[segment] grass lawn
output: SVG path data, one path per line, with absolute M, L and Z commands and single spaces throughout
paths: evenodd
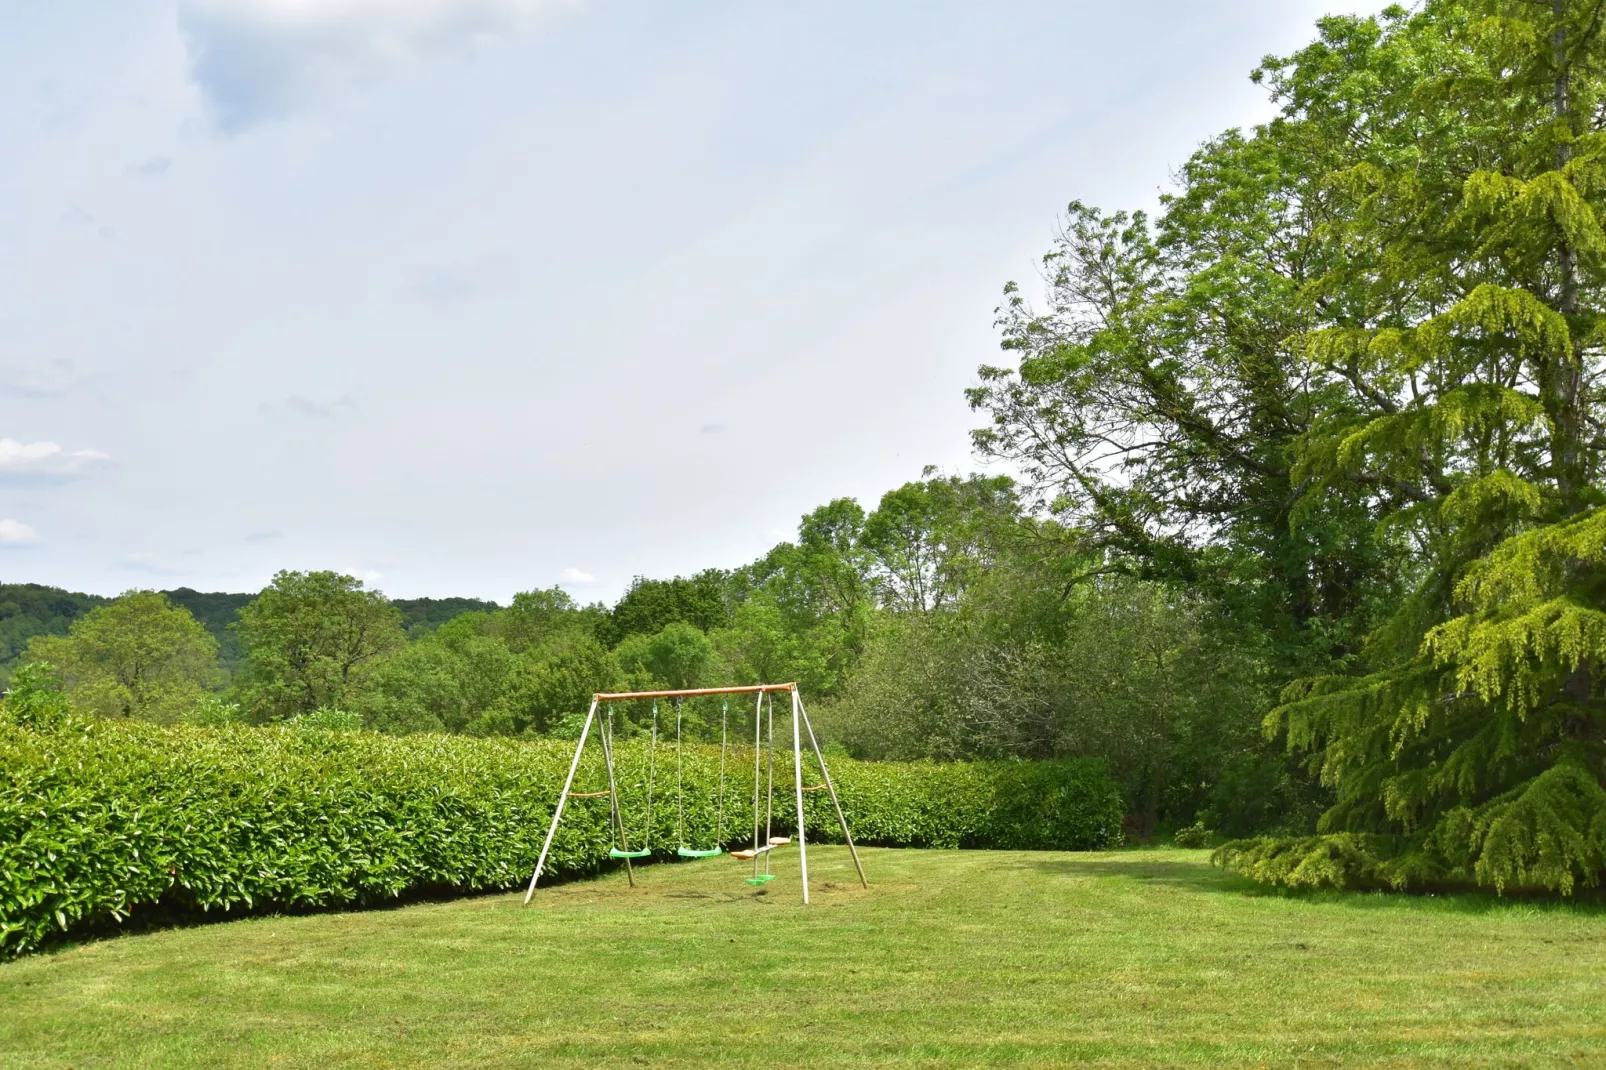
M 811 908 L 798 904 L 794 852 L 764 895 L 743 884 L 741 864 L 721 859 L 643 869 L 633 890 L 621 874 L 542 890 L 529 910 L 513 894 L 358 913 L 252 919 L 90 943 L 0 966 L 0 1066 L 482 1067 L 1103 1065 L 1356 1066 L 1606 1066 L 1606 914 L 1596 908 L 1530 905 L 1477 897 L 1406 898 L 1377 895 L 1274 896 L 1207 866 L 1204 852 L 1156 851 L 1089 854 L 868 850 L 871 890 L 859 889 L 844 849 L 810 851 L 817 892 Z

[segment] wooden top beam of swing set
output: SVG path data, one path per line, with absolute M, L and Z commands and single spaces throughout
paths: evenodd
M 594 693 L 595 701 L 619 701 L 637 699 L 704 696 L 711 695 L 740 694 L 780 691 L 794 691 L 797 686 L 795 682 L 788 683 L 709 688 L 613 693 Z

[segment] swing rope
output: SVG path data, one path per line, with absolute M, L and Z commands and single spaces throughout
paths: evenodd
M 724 853 L 720 842 L 707 849 L 692 848 L 686 841 L 683 775 L 683 747 L 682 710 L 681 699 L 676 697 L 676 736 L 677 770 L 676 774 L 677 790 L 679 843 L 676 853 L 681 858 L 699 858 L 715 856 Z M 724 748 L 725 744 L 722 732 L 720 805 L 721 809 L 720 824 L 722 831 Z
M 630 859 L 648 857 L 651 853 L 652 814 L 655 782 L 658 712 L 658 706 L 655 700 L 652 709 L 649 755 L 649 773 L 646 812 L 642 846 L 635 850 L 629 849 L 626 840 L 622 812 L 617 819 L 620 839 L 620 846 L 610 849 L 609 856 L 615 859 Z M 613 710 L 611 702 L 607 708 L 607 717 L 605 743 L 610 755 L 613 731 Z
M 768 694 L 766 698 L 767 706 L 767 754 L 765 840 L 766 847 L 775 847 L 772 824 L 773 816 L 773 774 L 774 756 L 773 733 L 774 724 L 773 711 L 773 694 Z M 766 880 L 773 879 L 771 855 L 767 851 L 765 855 L 764 876 Z
M 723 845 L 725 841 L 724 830 L 725 791 L 726 779 L 726 755 L 728 743 L 728 700 L 722 700 L 721 751 L 719 773 L 719 782 L 716 845 Z
M 682 754 L 683 750 L 682 727 L 682 706 L 681 699 L 676 697 L 675 705 L 676 757 L 677 761 L 676 774 L 677 802 L 677 832 L 679 847 L 684 848 L 686 844 L 684 827 L 685 823 L 684 798 L 682 778 L 683 764 Z
M 761 696 L 755 715 L 754 836 L 754 844 L 751 849 L 732 853 L 737 857 L 753 860 L 753 876 L 744 879 L 748 885 L 761 886 L 775 879 L 770 855 L 774 848 L 791 843 L 790 838 L 773 836 L 773 772 L 774 758 L 773 735 L 773 695 L 767 694 Z M 760 762 L 767 759 L 764 777 L 765 802 L 763 822 L 764 838 L 761 845 L 759 838 L 759 805 Z M 758 858 L 764 856 L 763 873 L 760 872 Z M 766 732 L 765 702 L 768 715 Z

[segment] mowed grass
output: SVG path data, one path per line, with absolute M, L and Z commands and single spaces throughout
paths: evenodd
M 1274 896 L 1208 866 L 1204 852 L 1158 851 L 1089 854 L 867 850 L 871 890 L 859 889 L 844 849 L 810 850 L 814 905 L 798 904 L 795 851 L 763 895 L 742 883 L 743 865 L 727 859 L 648 867 L 631 890 L 622 873 L 542 890 L 528 910 L 514 894 L 367 912 L 253 919 L 95 942 L 0 966 L 0 1065 L 36 1067 L 220 1067 L 1059 1066 L 1606 1066 L 1606 914 L 1588 906 L 1534 905 L 1482 897 Z

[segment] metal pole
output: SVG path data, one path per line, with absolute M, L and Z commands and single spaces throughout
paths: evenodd
M 769 841 L 773 835 L 773 695 L 765 696 L 767 715 L 767 731 L 765 794 L 764 843 L 771 846 Z M 767 850 L 764 856 L 765 861 L 764 870 L 765 874 L 771 874 L 773 870 L 771 850 Z
M 818 743 L 799 693 L 795 693 L 795 699 L 798 709 L 802 712 L 805 726 L 821 769 L 823 778 L 834 807 L 838 815 L 844 835 L 863 887 L 867 888 L 868 884 L 851 833 L 820 747 Z
M 803 903 L 809 905 L 809 894 L 803 802 L 799 706 L 797 693 L 794 689 L 792 707 L 793 719 L 795 795 L 797 811 L 797 823 Z
M 611 705 L 607 712 L 607 717 L 599 733 L 602 745 L 608 779 L 611 813 L 618 833 L 621 851 L 629 851 L 626 833 L 623 823 L 614 771 L 612 752 L 612 710 Z M 625 857 L 625 866 L 630 887 L 634 887 L 633 870 L 631 860 Z
M 760 829 L 759 820 L 759 795 L 760 747 L 762 735 L 762 711 L 765 693 L 761 692 L 756 696 L 755 719 L 755 751 L 753 809 L 754 830 L 753 847 L 755 853 L 753 861 L 755 879 L 758 872 L 758 854 Z
M 590 706 L 574 756 L 556 806 L 552 821 L 525 897 L 524 905 L 528 905 L 532 897 L 549 851 L 565 806 L 597 708 L 598 700 L 594 697 Z

